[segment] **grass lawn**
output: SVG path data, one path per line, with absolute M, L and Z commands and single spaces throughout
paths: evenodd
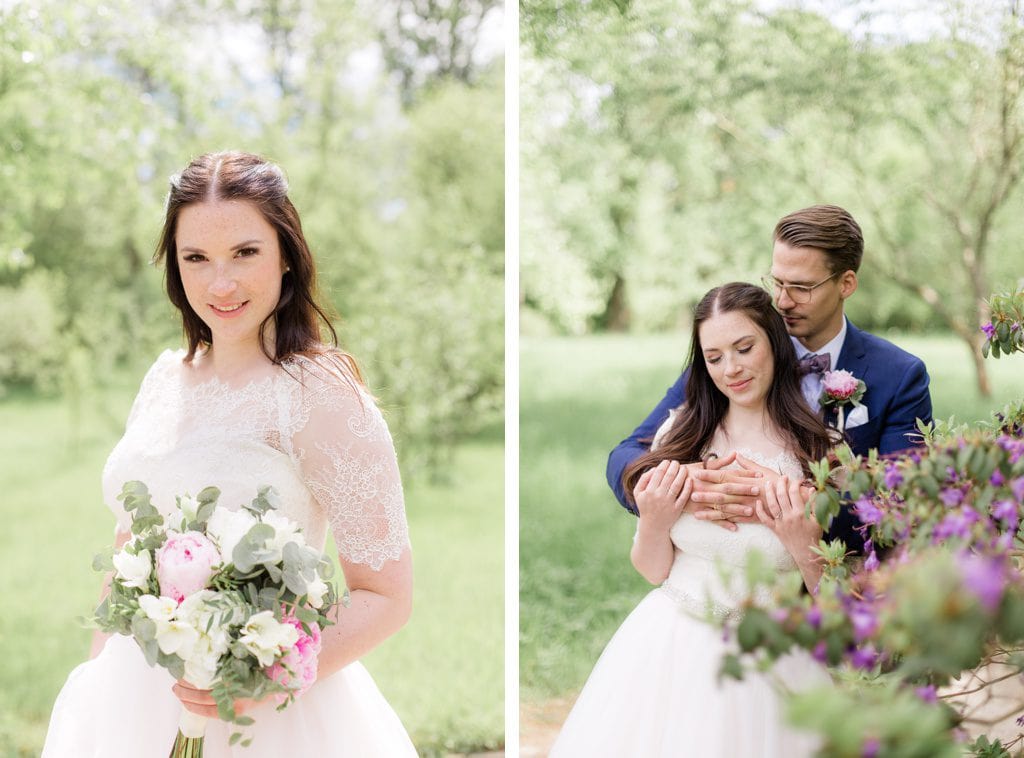
M 522 701 L 536 702 L 574 692 L 582 684 L 608 639 L 650 587 L 631 567 L 628 554 L 636 521 L 619 506 L 604 481 L 606 454 L 646 416 L 677 377 L 685 358 L 688 336 L 681 334 L 650 336 L 605 335 L 582 338 L 522 338 L 520 353 L 520 682 Z M 988 418 L 991 411 L 1024 396 L 1024 355 L 988 361 L 994 397 L 980 399 L 975 388 L 972 365 L 964 347 L 952 337 L 907 337 L 889 334 L 889 339 L 922 357 L 929 369 L 935 417 L 972 421 Z
M 91 611 L 98 597 L 100 577 L 90 569 L 93 554 L 112 539 L 114 520 L 101 501 L 100 474 L 106 457 L 118 438 L 135 390 L 134 379 L 126 378 L 122 385 L 90 405 L 77 429 L 64 402 L 14 394 L 0 401 L 0 510 L 8 526 L 0 531 L 0 592 L 9 599 L 0 621 L 0 756 L 38 756 L 52 703 L 69 670 L 87 656 L 90 633 L 74 622 Z M 406 496 L 416 571 L 415 611 L 408 626 L 364 660 L 367 666 L 405 724 L 422 755 L 498 747 L 504 741 L 503 694 L 503 455 L 500 431 L 459 447 L 449 481 L 442 486 L 423 482 L 406 483 Z

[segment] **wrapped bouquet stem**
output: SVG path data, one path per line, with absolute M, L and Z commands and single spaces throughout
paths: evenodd
M 170 753 L 169 758 L 203 758 L 203 738 L 208 718 L 183 709 L 179 721 L 178 732 Z

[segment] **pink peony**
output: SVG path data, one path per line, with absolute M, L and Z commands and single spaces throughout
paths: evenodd
M 850 372 L 843 370 L 826 372 L 823 376 L 823 385 L 824 391 L 837 400 L 845 400 L 853 396 L 857 390 L 859 382 Z
M 281 684 L 298 696 L 305 692 L 317 680 L 318 656 L 321 649 L 321 636 L 319 626 L 314 623 L 309 625 L 310 630 L 309 634 L 304 630 L 300 621 L 292 616 L 288 615 L 282 618 L 282 623 L 288 623 L 295 627 L 298 633 L 298 641 L 276 663 L 264 670 L 271 679 Z M 285 701 L 286 695 L 279 693 L 276 697 L 279 704 Z
M 179 603 L 187 596 L 205 588 L 221 562 L 221 555 L 215 544 L 203 534 L 198 532 L 187 532 L 183 533 L 169 532 L 167 541 L 157 552 L 157 573 L 161 595 L 172 598 Z

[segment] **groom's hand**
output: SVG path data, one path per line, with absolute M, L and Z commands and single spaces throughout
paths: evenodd
M 734 531 L 737 523 L 758 523 L 754 506 L 762 490 L 762 472 L 742 469 L 724 469 L 736 459 L 736 453 L 731 453 L 725 457 L 711 460 L 705 464 L 690 467 L 690 475 L 694 481 L 694 491 L 690 498 L 691 504 L 688 509 L 698 519 L 712 522 L 730 531 Z

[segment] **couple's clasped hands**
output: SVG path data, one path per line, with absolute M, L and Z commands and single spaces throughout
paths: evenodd
M 666 460 L 643 474 L 634 489 L 634 497 L 640 517 L 656 528 L 668 530 L 684 512 L 690 512 L 698 519 L 712 522 L 730 531 L 735 531 L 738 523 L 761 523 L 775 531 L 784 542 L 816 542 L 821 534 L 821 528 L 814 519 L 805 517 L 805 502 L 814 495 L 814 489 L 759 465 L 734 452 L 722 458 L 710 460 L 705 464 L 687 464 Z M 741 468 L 724 469 L 735 461 Z

